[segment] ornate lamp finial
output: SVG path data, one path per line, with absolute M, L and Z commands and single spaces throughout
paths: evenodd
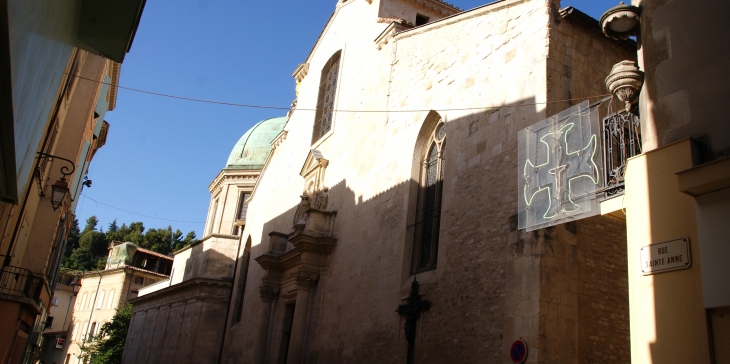
M 626 111 L 630 111 L 632 104 L 636 103 L 644 81 L 644 72 L 640 71 L 634 61 L 625 60 L 614 65 L 611 72 L 606 79 L 605 83 L 610 93 L 614 95 L 625 103 Z

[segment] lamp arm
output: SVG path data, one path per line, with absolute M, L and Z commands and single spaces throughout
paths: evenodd
M 62 166 L 60 170 L 63 175 L 64 178 L 74 173 L 75 171 L 76 166 L 74 162 L 68 159 L 61 157 L 41 152 L 37 152 L 37 153 L 40 157 L 44 157 L 57 158 L 67 162 L 71 164 L 70 172 L 68 166 Z

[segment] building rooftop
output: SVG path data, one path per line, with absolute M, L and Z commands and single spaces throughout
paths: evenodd
M 258 123 L 246 132 L 235 145 L 232 150 L 228 159 L 225 169 L 262 169 L 272 149 L 271 143 L 278 134 L 282 131 L 288 117 L 279 117 L 264 120 Z

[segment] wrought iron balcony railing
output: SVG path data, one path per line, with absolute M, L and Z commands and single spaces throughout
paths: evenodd
M 607 197 L 623 194 L 625 171 L 627 160 L 632 157 L 641 154 L 642 150 L 640 124 L 639 116 L 632 112 L 620 111 L 620 112 L 610 115 L 603 119 L 602 124 L 602 132 L 603 138 L 602 143 L 603 149 L 605 192 Z
M 26 269 L 12 266 L 5 266 L 0 272 L 0 293 L 30 298 L 36 300 L 40 298 L 41 291 L 43 287 L 43 278 L 35 275 L 30 271 Z

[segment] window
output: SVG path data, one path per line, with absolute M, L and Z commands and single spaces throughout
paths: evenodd
M 114 307 L 114 302 L 115 290 L 111 290 L 109 293 L 109 296 L 107 300 L 107 309 L 113 309 Z
M 213 204 L 213 205 L 212 209 L 210 213 L 210 217 L 208 229 L 208 235 L 211 235 L 213 232 L 213 227 L 215 223 L 215 217 L 217 212 L 218 204 L 218 199 L 216 199 Z
M 87 298 L 87 292 L 84 292 L 78 306 L 79 306 L 80 309 L 83 309 L 85 306 L 85 302 Z
M 143 285 L 144 283 L 144 278 L 142 277 L 135 277 L 133 283 L 137 285 Z
M 95 291 L 90 293 L 88 302 L 86 302 L 86 306 L 84 307 L 87 309 L 91 309 L 89 308 L 93 307 L 93 302 L 96 297 L 96 293 Z
M 78 322 L 77 321 L 74 325 L 72 336 L 72 340 L 77 340 L 79 335 L 79 327 L 80 323 Z
M 79 340 L 84 341 L 86 340 L 88 326 L 88 322 L 84 322 L 82 331 L 81 332 L 81 336 L 80 334 Z
M 239 259 L 241 259 L 241 264 L 239 274 L 239 287 L 241 287 L 236 293 L 235 301 L 234 305 L 235 309 L 234 316 L 234 322 L 240 322 L 242 317 L 243 300 L 245 293 L 248 270 L 249 270 L 251 251 L 251 239 L 249 235 L 247 242 L 245 246 L 243 256 Z
M 445 131 L 443 122 L 439 121 L 425 145 L 425 153 L 421 160 L 421 166 L 420 181 L 416 214 L 415 234 L 413 247 L 412 264 L 412 273 L 436 268 L 436 263 L 438 248 L 442 193 L 442 189 L 444 174 L 444 151 Z
M 417 14 L 416 17 L 416 21 L 415 25 L 418 26 L 426 24 L 429 20 L 430 18 L 421 14 Z
M 97 301 L 96 309 L 100 309 L 103 307 L 103 303 L 105 294 L 105 291 L 101 290 L 103 291 L 100 291 Z
M 247 211 L 248 207 L 248 203 L 247 199 L 250 197 L 250 193 L 240 192 L 239 197 L 238 205 L 236 211 L 236 215 L 234 221 L 234 225 L 232 235 L 237 235 L 241 232 L 241 227 L 238 222 L 246 220 Z
M 313 130 L 312 143 L 314 143 L 331 130 L 334 114 L 336 92 L 337 88 L 340 62 L 341 51 L 337 51 L 325 65 L 322 70 L 320 81 L 319 93 L 315 117 L 315 122 Z
M 58 306 L 58 297 L 53 297 L 52 300 L 52 302 L 51 302 L 53 306 Z
M 53 326 L 54 322 L 55 322 L 55 318 L 52 316 L 48 316 L 45 323 L 45 329 L 47 329 Z
M 87 337 L 89 339 L 96 335 L 97 323 L 98 322 L 93 322 L 89 330 Z

